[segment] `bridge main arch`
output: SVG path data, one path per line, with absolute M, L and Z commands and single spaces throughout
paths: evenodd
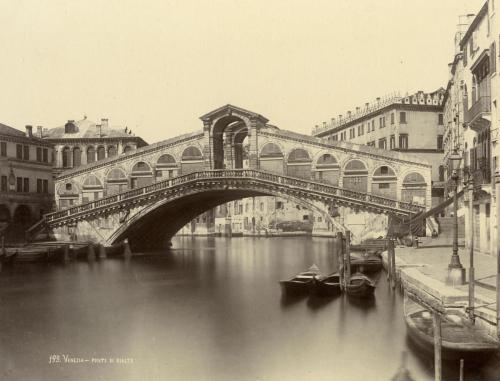
M 197 189 L 188 194 L 179 195 L 179 197 L 159 200 L 145 207 L 131 217 L 110 235 L 104 244 L 109 245 L 120 243 L 127 237 L 133 250 L 142 250 L 161 249 L 165 248 L 172 238 L 181 228 L 201 214 L 220 205 L 245 198 L 263 196 L 274 196 L 291 201 L 321 215 L 331 226 L 337 225 L 329 213 L 329 206 L 325 203 L 301 198 L 288 194 L 268 189 L 261 191 L 257 189 L 221 189 Z M 161 220 L 165 223 L 157 223 Z

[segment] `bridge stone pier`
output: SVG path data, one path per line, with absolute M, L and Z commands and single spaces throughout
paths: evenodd
M 343 142 L 325 142 L 320 139 L 280 129 L 268 123 L 268 119 L 255 113 L 229 104 L 202 116 L 203 130 L 162 141 L 116 157 L 109 158 L 63 172 L 56 180 L 56 211 L 47 215 L 32 230 L 33 234 L 44 228 L 58 239 L 89 240 L 106 245 L 118 244 L 127 238 L 134 249 L 161 249 L 181 227 L 201 213 L 223 203 L 245 197 L 271 195 L 286 198 L 318 212 L 335 226 L 340 225 L 331 215 L 332 207 L 345 207 L 368 212 L 408 216 L 429 208 L 431 201 L 431 165 L 416 156 Z

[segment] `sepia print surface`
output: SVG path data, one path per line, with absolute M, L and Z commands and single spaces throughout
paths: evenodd
M 385 1 L 142 1 L 33 1 L 1 2 L 0 139 L 0 379 L 6 380 L 498 380 L 500 376 L 500 277 L 499 240 L 500 190 L 497 99 L 500 33 L 496 0 Z

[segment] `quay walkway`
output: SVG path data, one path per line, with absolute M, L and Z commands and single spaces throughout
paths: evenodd
M 442 308 L 462 308 L 465 314 L 465 308 L 468 304 L 468 276 L 469 256 L 468 249 L 459 247 L 459 256 L 463 267 L 467 269 L 466 283 L 462 285 L 448 286 L 445 281 L 452 251 L 451 245 L 447 247 L 424 247 L 420 248 L 400 247 L 395 247 L 396 277 L 404 287 L 409 285 L 422 291 L 438 302 Z M 495 257 L 474 252 L 475 279 L 475 302 L 476 324 L 483 326 L 491 336 L 496 337 L 496 271 L 497 265 Z M 382 255 L 385 268 L 387 269 L 387 262 L 388 254 L 386 250 Z

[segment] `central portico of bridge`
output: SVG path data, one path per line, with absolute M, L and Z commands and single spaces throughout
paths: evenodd
M 345 142 L 326 142 L 317 138 L 280 129 L 267 123 L 268 119 L 259 114 L 231 105 L 226 105 L 202 116 L 203 130 L 169 139 L 123 154 L 63 172 L 56 180 L 56 212 L 47 214 L 38 226 L 44 227 L 61 239 L 89 240 L 107 245 L 118 243 L 126 238 L 137 248 L 150 248 L 164 245 L 182 226 L 201 213 L 223 203 L 244 197 L 270 195 L 288 198 L 319 212 L 336 227 L 340 226 L 330 215 L 331 206 L 343 206 L 358 210 L 402 216 L 408 216 L 429 208 L 431 199 L 431 166 L 420 158 L 400 152 L 389 151 Z

